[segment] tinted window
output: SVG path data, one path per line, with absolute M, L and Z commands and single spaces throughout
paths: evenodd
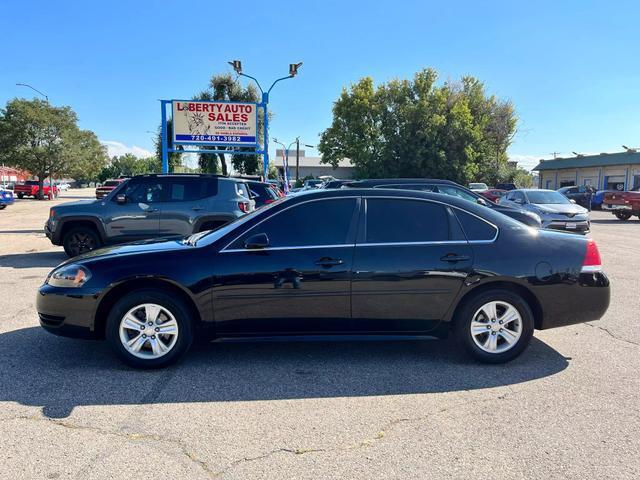
M 464 199 L 465 200 L 473 202 L 476 202 L 476 197 L 473 195 L 459 188 L 453 186 L 445 185 L 438 185 L 438 191 L 441 193 L 452 196 Z
M 168 192 L 168 197 L 167 201 L 175 202 L 184 201 L 193 201 L 216 195 L 217 191 L 217 179 L 213 178 L 199 177 L 178 177 L 170 178 L 166 178 L 166 188 Z
M 104 186 L 118 186 L 121 182 L 113 180 L 109 181 L 106 181 L 104 184 Z
M 127 196 L 127 200 L 131 203 L 150 203 L 163 201 L 165 193 L 163 183 L 160 179 L 154 178 L 149 179 L 145 179 L 134 182 L 129 182 L 123 192 Z
M 462 226 L 464 232 L 468 240 L 493 240 L 497 230 L 491 225 L 475 216 L 455 208 L 454 211 Z
M 245 239 L 254 234 L 263 233 L 267 234 L 270 247 L 310 246 L 315 245 L 337 245 L 346 243 L 357 200 L 351 199 L 321 200 L 300 204 L 276 214 L 250 230 L 234 243 L 231 248 L 243 248 Z
M 366 242 L 371 243 L 444 241 L 449 240 L 449 227 L 447 211 L 442 205 L 423 201 L 397 199 L 367 199 Z

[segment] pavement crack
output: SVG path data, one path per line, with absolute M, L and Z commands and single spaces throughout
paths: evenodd
M 197 465 L 211 478 L 218 476 L 209 466 L 206 462 L 198 458 L 188 447 L 185 443 L 178 439 L 163 436 L 156 434 L 150 434 L 110 430 L 97 427 L 80 425 L 67 421 L 33 415 L 31 416 L 19 416 L 0 420 L 1 421 L 19 420 L 43 422 L 52 424 L 67 429 L 83 431 L 89 431 L 96 434 L 113 436 L 125 439 L 129 441 L 150 441 L 167 443 L 175 446 L 188 460 Z
M 587 322 L 585 325 L 594 328 L 601 330 L 608 334 L 611 337 L 619 341 L 629 344 L 637 346 L 640 346 L 640 343 L 630 340 L 619 337 L 613 333 L 608 329 L 605 327 L 599 325 L 595 325 Z

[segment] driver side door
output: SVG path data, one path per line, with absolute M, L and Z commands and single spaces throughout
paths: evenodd
M 161 204 L 165 196 L 165 185 L 161 179 L 153 177 L 130 180 L 124 188 L 107 203 L 108 214 L 104 216 L 105 230 L 110 241 L 119 243 L 155 237 L 159 234 L 161 213 Z M 124 203 L 118 203 L 117 198 L 124 193 L 126 199 Z

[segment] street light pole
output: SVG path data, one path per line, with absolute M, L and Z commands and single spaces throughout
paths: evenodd
M 47 103 L 49 102 L 48 96 L 42 92 L 32 86 L 28 84 L 20 83 L 16 83 L 16 86 L 22 86 L 27 87 L 33 90 L 44 97 Z
M 228 62 L 234 69 L 238 75 L 248 78 L 254 81 L 261 93 L 262 106 L 264 118 L 263 119 L 264 140 L 263 145 L 263 173 L 265 182 L 268 178 L 269 157 L 268 148 L 269 143 L 268 132 L 268 110 L 269 94 L 276 84 L 283 80 L 295 77 L 298 73 L 298 69 L 302 66 L 302 62 L 289 65 L 289 75 L 284 77 L 279 78 L 274 81 L 266 92 L 262 88 L 258 80 L 254 77 L 246 74 L 242 72 L 242 66 L 241 61 L 235 59 L 234 61 Z

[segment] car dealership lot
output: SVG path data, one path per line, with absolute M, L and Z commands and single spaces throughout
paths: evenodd
M 41 230 L 50 206 L 76 196 L 92 197 L 93 190 L 70 191 L 57 201 L 20 200 L 0 213 L 0 354 L 0 473 L 8 478 L 134 478 L 149 472 L 157 478 L 467 478 L 637 478 L 640 474 L 640 299 L 637 294 L 640 265 L 639 220 L 622 223 L 606 212 L 592 212 L 592 229 L 612 284 L 612 303 L 602 321 L 536 333 L 530 350 L 510 364 L 493 366 L 473 363 L 448 341 L 380 342 L 277 342 L 200 345 L 178 366 L 159 371 L 135 371 L 120 364 L 105 343 L 75 341 L 50 335 L 39 328 L 34 307 L 36 290 L 49 270 L 66 258 L 61 247 L 52 247 Z

